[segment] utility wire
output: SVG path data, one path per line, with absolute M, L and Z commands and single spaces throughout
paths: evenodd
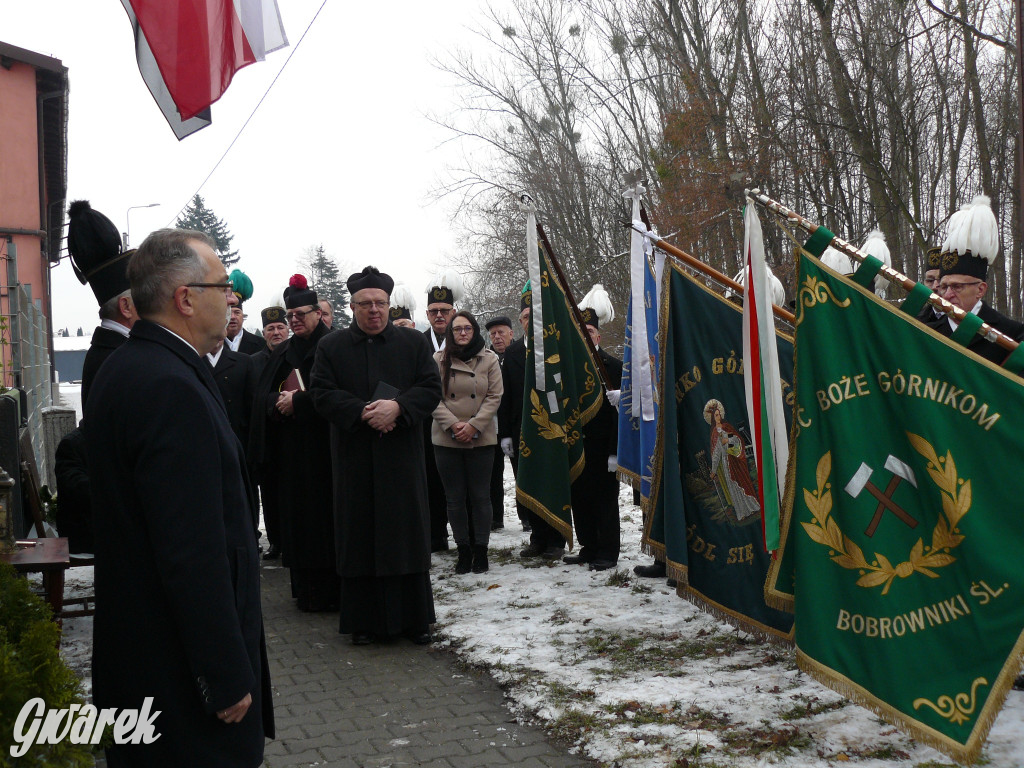
M 227 148 L 196 190 L 189 196 L 188 200 L 166 226 L 171 227 L 184 212 L 188 206 L 209 180 L 219 167 L 240 137 L 288 65 L 292 58 L 297 52 L 303 41 L 328 1 L 324 0 L 312 18 L 299 40 L 293 47 L 288 57 L 249 116 Z

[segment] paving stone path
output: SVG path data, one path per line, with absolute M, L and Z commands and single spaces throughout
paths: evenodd
M 597 765 L 550 742 L 541 728 L 517 724 L 504 703 L 503 693 L 487 674 L 464 670 L 448 652 L 414 645 L 405 639 L 367 646 L 352 646 L 349 637 L 337 633 L 337 613 L 311 614 L 298 612 L 291 597 L 287 569 L 266 567 L 262 569 L 263 604 L 277 725 L 277 739 L 268 743 L 264 759 L 267 768 L 291 766 L 328 766 L 340 768 L 379 768 L 413 766 L 468 768 L 515 765 L 521 768 L 572 768 Z

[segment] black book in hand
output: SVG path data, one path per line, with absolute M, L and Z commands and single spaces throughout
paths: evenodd
M 369 401 L 372 402 L 379 400 L 394 400 L 402 393 L 398 388 L 383 381 L 379 380 Z

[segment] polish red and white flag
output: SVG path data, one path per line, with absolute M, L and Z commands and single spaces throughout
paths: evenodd
M 236 71 L 288 45 L 276 0 L 121 0 L 132 25 L 136 43 L 136 56 L 142 76 L 175 134 L 179 140 L 210 124 L 210 106 L 225 93 Z

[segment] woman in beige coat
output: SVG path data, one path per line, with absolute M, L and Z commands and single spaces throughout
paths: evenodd
M 496 413 L 503 392 L 502 377 L 498 357 L 494 352 L 485 348 L 479 325 L 471 312 L 461 311 L 448 323 L 445 346 L 434 355 L 440 369 L 443 397 L 434 412 L 431 436 L 438 470 L 445 490 L 448 518 L 458 550 L 457 573 L 488 571 L 487 547 L 491 523 L 489 488 L 496 439 Z M 472 501 L 473 539 L 471 543 L 467 497 Z

